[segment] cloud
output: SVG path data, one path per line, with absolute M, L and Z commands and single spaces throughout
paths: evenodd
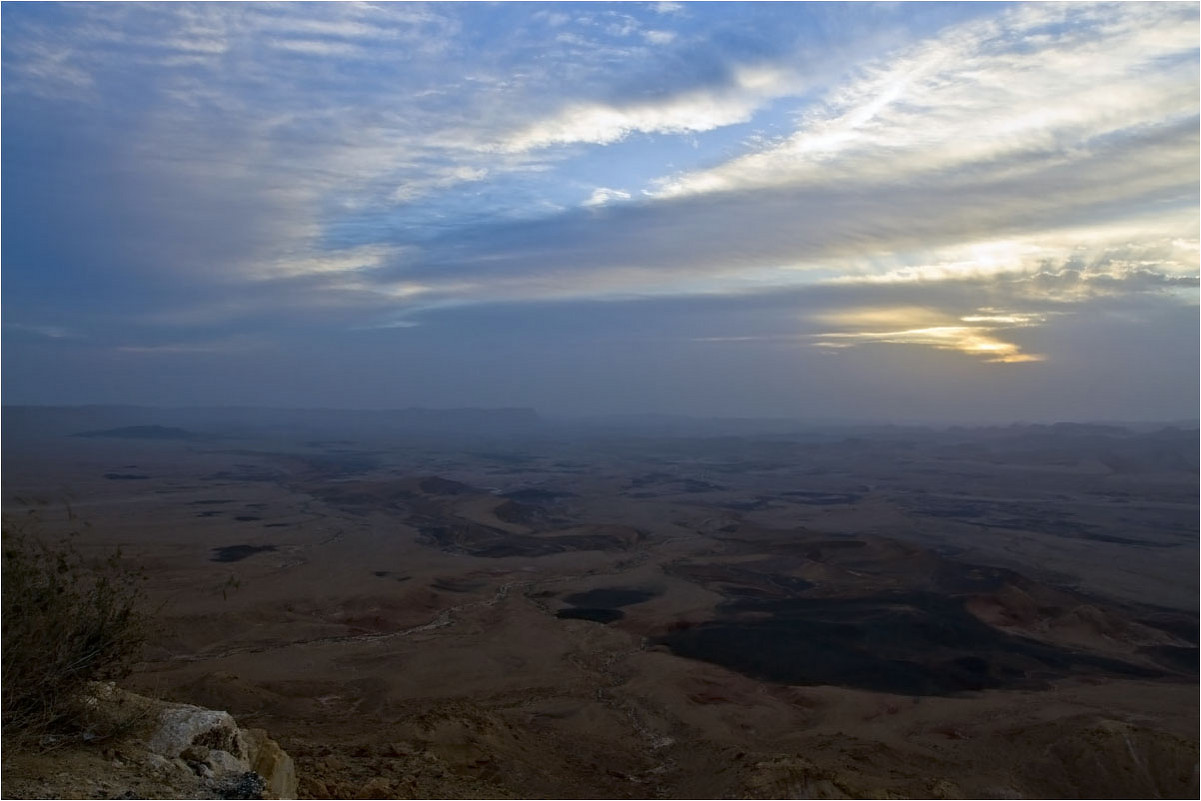
M 979 381 L 996 361 L 1046 357 L 1009 372 L 1057 370 L 1088 352 L 1088 337 L 1069 348 L 1056 339 L 1096 319 L 1135 333 L 1139 319 L 1176 333 L 1182 309 L 1195 309 L 1198 271 L 1196 9 L 1182 4 L 962 6 L 754 6 L 734 15 L 721 4 L 623 10 L 381 4 L 41 6 L 4 7 L 4 162 L 6 186 L 4 257 L 8 313 L 32 326 L 11 340 L 29 348 L 123 347 L 164 354 L 194 352 L 235 340 L 293 343 L 402 335 L 439 353 L 455 351 L 460 326 L 494 325 L 478 342 L 528 329 L 557 342 L 576 314 L 598 321 L 587 337 L 640 335 L 664 348 L 786 350 L 807 365 L 879 365 L 884 357 L 969 370 Z M 34 332 L 65 320 L 89 336 L 58 342 Z
M 399 203 L 409 203 L 433 191 L 450 188 L 463 183 L 479 182 L 487 178 L 490 172 L 488 168 L 459 165 L 449 167 L 420 178 L 413 179 L 403 182 L 391 195 L 392 200 Z
M 570 15 L 564 13 L 558 12 L 538 11 L 533 14 L 532 18 L 544 21 L 549 27 L 559 27 L 566 24 L 571 21 Z
M 840 348 L 869 343 L 925 346 L 941 350 L 951 350 L 977 357 L 988 363 L 1009 363 L 1043 361 L 1043 356 L 1023 352 L 1020 346 L 1003 338 L 1004 329 L 1036 325 L 1045 319 L 1029 313 L 1007 314 L 972 314 L 950 319 L 927 308 L 895 308 L 856 310 L 818 315 L 822 321 L 835 325 L 838 329 L 813 335 L 815 347 Z
M 631 197 L 630 193 L 620 190 L 603 187 L 597 187 L 586 201 L 582 204 L 586 207 L 597 207 L 605 205 L 613 200 L 629 200 Z
M 828 92 L 823 102 L 800 113 L 796 131 L 761 149 L 712 168 L 670 176 L 659 183 L 658 195 L 669 196 L 785 185 L 825 185 L 844 181 L 879 182 L 910 180 L 935 172 L 962 171 L 966 180 L 1060 167 L 1109 144 L 1106 138 L 1146 135 L 1145 127 L 1194 122 L 1197 110 L 1195 13 L 1186 7 L 1169 5 L 1073 6 L 1030 4 L 1016 7 L 997 18 L 974 20 L 861 69 L 857 78 Z
M 168 343 L 141 345 L 120 345 L 115 348 L 116 352 L 121 354 L 174 356 L 192 354 L 224 354 L 264 349 L 270 347 L 267 343 L 238 338 L 223 341 Z
M 55 325 L 38 325 L 8 322 L 4 324 L 5 329 L 32 334 L 51 340 L 57 340 L 73 338 L 79 336 L 71 328 Z
M 306 39 L 287 38 L 270 41 L 270 47 L 278 50 L 310 55 L 330 57 L 337 57 L 358 56 L 363 52 L 360 48 L 351 43 L 318 39 Z
M 280 256 L 270 262 L 260 266 L 260 277 L 270 279 L 316 274 L 342 274 L 377 269 L 390 261 L 394 262 L 399 257 L 398 249 L 375 245 L 368 245 L 317 253 L 310 246 L 296 254 Z
M 653 45 L 664 45 L 669 44 L 674 41 L 677 37 L 676 33 L 670 31 L 656 30 L 647 30 L 642 32 L 643 38 L 649 43 Z
M 510 152 L 521 152 L 559 145 L 581 143 L 606 145 L 619 141 L 633 133 L 661 133 L 676 134 L 706 131 L 748 121 L 756 110 L 771 99 L 801 91 L 800 80 L 787 71 L 768 67 L 744 66 L 735 70 L 729 86 L 688 91 L 652 101 L 622 104 L 584 103 L 568 105 L 553 116 L 534 123 L 504 140 L 500 149 Z

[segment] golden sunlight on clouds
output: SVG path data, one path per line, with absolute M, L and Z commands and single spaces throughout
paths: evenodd
M 980 313 L 953 319 L 930 309 L 903 307 L 898 308 L 858 310 L 819 316 L 821 320 L 844 330 L 815 334 L 815 346 L 823 348 L 845 348 L 860 344 L 879 343 L 925 346 L 941 350 L 952 350 L 978 357 L 988 363 L 1010 363 L 1042 361 L 1044 356 L 1024 353 L 1018 345 L 1003 338 L 1000 332 L 1005 329 L 1036 325 L 1044 320 L 1036 315 L 1004 312 L 992 309 L 980 309 Z
M 1093 225 L 1047 229 L 1002 239 L 982 239 L 874 257 L 870 272 L 850 258 L 843 261 L 828 260 L 824 263 L 842 273 L 819 280 L 825 284 L 868 285 L 917 284 L 968 280 L 1002 282 L 1014 290 L 1024 282 L 1028 291 L 1042 298 L 1068 302 L 1083 300 L 1112 290 L 1104 279 L 1123 280 L 1151 271 L 1168 279 L 1197 276 L 1201 263 L 1198 257 L 1201 247 L 1196 237 L 1196 216 L 1194 212 L 1172 213 Z M 1037 280 L 1049 276 L 1063 278 L 1052 286 Z
M 339 250 L 314 252 L 311 243 L 307 252 L 289 253 L 270 260 L 256 264 L 254 274 L 261 279 L 274 279 L 327 274 L 331 275 L 352 273 L 377 269 L 385 265 L 389 259 L 397 256 L 405 249 L 381 245 L 363 245 Z

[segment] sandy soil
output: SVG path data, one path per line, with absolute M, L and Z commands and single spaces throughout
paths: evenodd
M 97 555 L 116 545 L 148 570 L 161 625 L 130 688 L 232 712 L 242 725 L 266 728 L 296 760 L 302 793 L 313 797 L 1195 797 L 1197 793 L 1197 436 L 1024 430 L 947 433 L 895 431 L 871 437 L 676 439 L 551 438 L 456 445 L 272 435 L 213 441 L 9 436 L 5 445 L 5 510 L 12 514 L 41 501 L 51 530 L 65 489 L 90 526 L 79 541 Z

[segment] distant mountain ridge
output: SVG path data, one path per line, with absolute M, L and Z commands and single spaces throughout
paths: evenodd
M 210 438 L 214 435 L 237 435 L 250 433 L 297 431 L 368 436 L 374 432 L 459 434 L 516 433 L 538 428 L 542 420 L 533 408 L 459 408 L 449 409 L 411 408 L 387 410 L 357 410 L 245 407 L 179 407 L 175 408 L 128 406 L 3 406 L 3 428 L 6 435 L 117 437 L 135 439 L 185 440 Z
M 70 436 L 95 438 L 99 437 L 162 440 L 190 440 L 207 439 L 208 437 L 180 428 L 153 425 L 129 426 L 109 429 L 80 432 Z

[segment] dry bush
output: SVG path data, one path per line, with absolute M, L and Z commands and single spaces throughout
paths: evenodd
M 79 736 L 89 739 L 87 705 L 82 701 L 89 681 L 116 680 L 128 674 L 136 662 L 146 635 L 147 618 L 141 610 L 143 574 L 122 562 L 119 549 L 100 562 L 90 562 L 81 557 L 71 540 L 82 526 L 51 542 L 47 540 L 40 514 L 33 509 L 25 515 L 3 520 L 2 604 L 2 727 L 5 742 L 19 746 L 45 745 Z M 68 521 L 75 525 L 75 517 L 68 509 Z

